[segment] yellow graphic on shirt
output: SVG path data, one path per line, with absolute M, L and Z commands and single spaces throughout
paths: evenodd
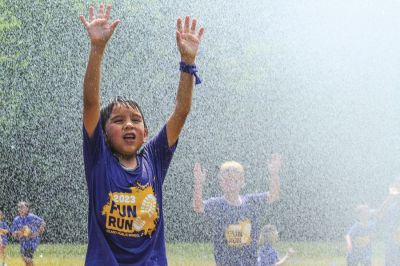
M 353 241 L 354 242 L 354 246 L 358 248 L 363 248 L 367 246 L 370 242 L 370 236 L 358 236 L 360 237 L 355 237 Z
M 5 229 L 0 228 L 0 236 L 5 235 L 9 234 L 7 233 L 9 232 Z
M 106 216 L 106 230 L 108 233 L 134 237 L 149 236 L 155 231 L 159 216 L 159 209 L 153 188 L 151 185 L 142 186 L 138 185 L 138 187 L 132 187 L 130 193 L 118 192 L 109 192 L 109 202 L 103 207 L 102 214 Z
M 240 220 L 238 224 L 230 224 L 225 230 L 225 236 L 227 243 L 228 246 L 233 247 L 240 247 L 248 245 L 250 245 L 252 240 L 251 237 L 251 221 L 247 219 L 241 221 Z

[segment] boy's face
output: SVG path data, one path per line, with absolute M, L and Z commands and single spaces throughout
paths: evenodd
M 224 171 L 220 173 L 219 182 L 224 194 L 226 195 L 237 196 L 239 195 L 241 190 L 244 186 L 244 175 L 238 171 L 234 170 L 233 171 L 229 170 L 224 170 Z
M 27 216 L 29 212 L 29 208 L 24 204 L 18 204 L 18 212 L 20 216 Z
M 270 232 L 270 240 L 269 240 L 271 244 L 274 244 L 278 242 L 279 240 L 279 234 L 277 230 L 272 230 L 274 231 Z
M 107 140 L 114 152 L 120 155 L 127 156 L 129 157 L 135 155 L 142 145 L 146 140 L 148 136 L 148 130 L 144 127 L 144 123 L 143 118 L 139 111 L 133 108 L 120 105 L 115 105 L 111 113 L 110 117 L 106 123 L 105 128 Z

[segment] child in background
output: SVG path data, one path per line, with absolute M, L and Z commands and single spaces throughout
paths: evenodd
M 15 217 L 12 225 L 11 230 L 13 237 L 18 238 L 20 245 L 20 253 L 24 261 L 26 266 L 33 266 L 33 256 L 40 242 L 41 236 L 45 230 L 45 223 L 43 219 L 32 213 L 30 213 L 30 205 L 27 201 L 22 201 L 18 203 L 18 210 L 19 216 Z
M 377 214 L 378 221 L 382 224 L 385 253 L 385 265 L 388 266 L 400 265 L 400 179 L 396 179 L 389 187 L 389 192 L 387 197 L 378 211 Z
M 257 266 L 274 266 L 285 265 L 288 261 L 296 252 L 291 248 L 289 248 L 285 256 L 280 259 L 278 253 L 273 246 L 279 241 L 279 235 L 276 226 L 268 224 L 268 225 L 264 226 L 261 231 L 259 245 L 260 243 L 259 253 L 258 255 Z
M 357 220 L 352 226 L 345 237 L 347 246 L 347 266 L 356 266 L 360 265 L 365 266 L 370 266 L 372 263 L 372 250 L 371 239 L 375 229 L 375 224 L 371 220 L 371 212 L 369 207 L 365 204 L 356 207 L 356 214 Z
M 196 20 L 185 17 L 184 25 L 179 17 L 177 21 L 176 41 L 181 56 L 180 69 L 180 78 L 176 98 L 175 108 L 164 126 L 153 138 L 148 141 L 148 129 L 139 106 L 136 102 L 119 97 L 100 110 L 100 83 L 101 63 L 107 44 L 120 20 L 109 23 L 111 8 L 111 4 L 106 7 L 101 4 L 96 15 L 93 7 L 89 7 L 89 22 L 82 15 L 80 18 L 89 35 L 91 46 L 83 88 L 83 145 L 85 172 L 89 198 L 88 237 L 88 244 L 85 266 L 100 266 L 167 265 L 165 246 L 162 193 L 162 186 L 169 166 L 176 148 L 178 139 L 191 107 L 194 80 L 199 84 L 195 60 L 204 28 L 202 28 L 196 33 Z M 132 94 L 137 89 L 147 89 L 132 87 Z
M 4 215 L 2 211 L 0 209 L 0 255 L 2 259 L 2 266 L 6 266 L 6 261 L 5 263 L 6 257 L 6 247 L 8 243 L 8 234 L 10 233 L 10 229 L 7 224 L 4 220 Z
M 239 195 L 245 183 L 245 179 L 243 166 L 239 162 L 230 161 L 223 163 L 220 168 L 218 176 L 220 186 L 223 192 L 223 196 L 219 197 L 211 198 L 203 202 L 202 194 L 205 177 L 205 170 L 202 170 L 200 163 L 196 163 L 193 170 L 195 179 L 194 197 L 193 206 L 196 213 L 203 214 L 211 223 L 213 234 L 214 254 L 215 260 L 217 265 L 229 266 L 244 265 L 256 265 L 257 261 L 257 241 L 259 234 L 261 218 L 265 213 L 269 205 L 279 199 L 280 195 L 280 179 L 279 174 L 281 167 L 281 156 L 278 154 L 273 154 L 267 165 L 268 170 L 271 177 L 270 192 L 244 195 Z

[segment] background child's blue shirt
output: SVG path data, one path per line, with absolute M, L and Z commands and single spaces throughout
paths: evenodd
M 383 218 L 382 225 L 384 230 L 383 234 L 385 246 L 385 265 L 400 265 L 400 199 L 396 199 L 396 201 L 391 204 L 388 208 Z
M 278 252 L 269 244 L 267 243 L 260 247 L 258 259 L 257 264 L 257 266 L 274 266 L 279 260 L 279 256 Z
M 20 230 L 25 226 L 29 227 L 32 233 L 37 233 L 40 227 L 44 222 L 43 219 L 36 215 L 31 213 L 30 212 L 27 216 L 23 217 L 19 216 L 15 217 L 11 228 L 11 232 L 13 233 Z M 38 236 L 34 237 L 20 237 L 19 240 L 21 249 L 28 250 L 35 250 L 39 244 L 40 242 L 40 238 L 41 237 Z
M 349 255 L 353 257 L 353 259 L 359 260 L 361 261 L 370 260 L 372 256 L 372 250 L 371 239 L 374 233 L 375 229 L 375 222 L 369 222 L 366 226 L 359 222 L 356 222 L 349 230 L 347 234 L 351 237 L 352 247 L 352 251 Z
M 92 137 L 88 137 L 87 132 L 83 129 L 83 144 L 85 171 L 89 197 L 88 232 L 89 238 L 85 265 L 90 266 L 105 265 L 109 266 L 124 265 L 167 265 L 165 246 L 162 197 L 162 185 L 177 144 L 170 148 L 168 144 L 166 129 L 165 125 L 160 132 L 145 145 L 141 153 L 137 155 L 138 167 L 131 171 L 123 169 L 108 147 L 101 128 L 100 120 Z
M 5 234 L 0 236 L 1 238 L 1 242 L 0 244 L 5 245 L 9 244 L 8 243 L 8 234 Z M 4 229 L 8 231 L 9 233 L 10 231 L 10 229 L 6 222 L 2 221 L 0 221 L 0 229 Z
M 212 198 L 204 202 L 205 217 L 211 222 L 213 232 L 214 254 L 217 265 L 256 265 L 257 259 L 257 241 L 260 229 L 260 218 L 265 214 L 268 207 L 267 198 L 268 193 L 261 193 L 242 196 L 242 204 L 239 206 L 232 206 L 222 197 Z

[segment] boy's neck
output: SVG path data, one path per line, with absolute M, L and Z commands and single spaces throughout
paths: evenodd
M 129 157 L 119 156 L 118 155 L 118 160 L 122 167 L 126 168 L 127 169 L 135 169 L 137 166 L 138 165 L 136 156 Z
M 236 206 L 240 206 L 242 203 L 242 199 L 240 195 L 239 194 L 235 195 L 228 194 L 224 194 L 224 198 L 228 203 L 230 205 Z

